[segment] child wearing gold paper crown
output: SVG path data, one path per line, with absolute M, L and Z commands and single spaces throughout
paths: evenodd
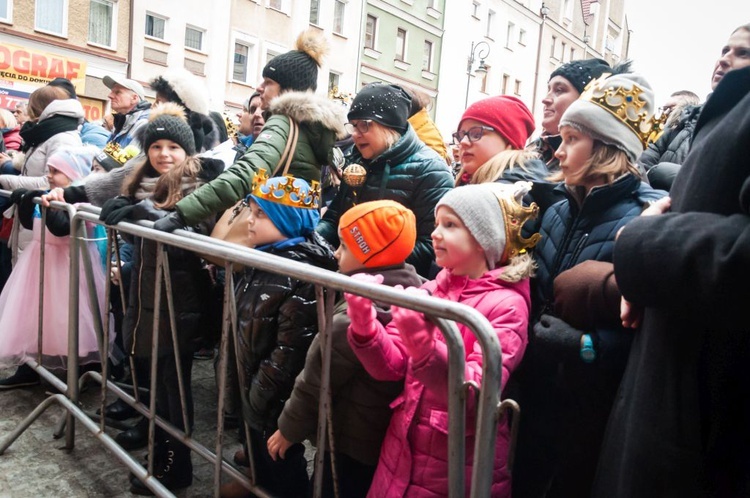
M 372 377 L 384 381 L 404 381 L 404 391 L 392 405 L 394 410 L 381 450 L 369 497 L 435 497 L 448 495 L 448 353 L 445 341 L 435 325 L 421 313 L 396 306 L 391 306 L 392 320 L 386 328 L 377 318 L 377 310 L 368 298 L 345 293 L 351 325 L 348 331 L 349 344 Z M 530 188 L 530 182 L 519 182 L 514 185 L 491 183 L 462 186 L 448 192 L 437 204 L 435 212 L 436 226 L 431 236 L 437 264 L 443 268 L 435 280 L 426 283 L 420 288 L 433 296 L 465 304 L 479 311 L 489 320 L 502 347 L 502 387 L 520 362 L 526 346 L 530 299 L 529 277 L 535 264 L 526 250 L 535 244 L 538 234 L 527 240 L 520 236 L 520 228 L 525 220 L 536 215 L 538 207 L 524 208 L 519 201 Z M 510 478 L 507 468 L 509 433 L 507 420 L 499 424 L 493 463 L 493 478 L 491 497 L 510 497 Z M 465 346 L 466 380 L 481 384 L 483 357 L 480 345 L 468 327 L 457 324 Z M 473 463 L 475 403 L 467 403 L 466 474 L 470 476 Z M 379 281 L 368 275 L 356 275 L 366 280 Z M 468 479 L 465 497 L 470 494 Z
M 375 470 L 381 445 L 391 416 L 390 404 L 403 389 L 403 383 L 399 381 L 377 381 L 369 375 L 348 344 L 346 331 L 350 323 L 345 299 L 341 299 L 334 309 L 332 336 L 330 385 L 332 398 L 333 460 L 329 441 L 324 462 L 323 497 L 335 497 L 331 467 L 331 462 L 335 465 L 339 496 L 353 498 L 366 496 Z M 340 219 L 338 232 L 341 243 L 335 254 L 340 272 L 348 275 L 359 273 L 381 276 L 385 285 L 409 287 L 422 285 L 414 267 L 404 262 L 413 250 L 416 239 L 416 219 L 411 210 L 392 200 L 380 200 L 360 204 L 345 212 Z M 310 347 L 302 374 L 297 378 L 294 389 L 278 421 L 279 429 L 268 441 L 269 453 L 275 458 L 284 458 L 287 448 L 306 439 L 316 442 L 322 351 L 317 336 Z M 389 305 L 376 304 L 377 318 L 385 327 L 391 320 Z
M 513 480 L 514 496 L 589 496 L 604 429 L 627 358 L 633 334 L 620 326 L 617 314 L 593 306 L 594 298 L 563 311 L 560 304 L 572 290 L 555 282 L 559 274 L 587 261 L 612 262 L 614 243 L 617 231 L 652 202 L 666 195 L 642 182 L 635 163 L 644 148 L 653 121 L 654 97 L 647 80 L 635 73 L 622 73 L 621 66 L 613 69 L 614 73 L 591 82 L 580 98 L 568 107 L 559 123 L 562 141 L 556 152 L 562 170 L 552 180 L 563 181 L 556 190 L 566 197 L 546 210 L 541 223 L 541 241 L 535 250 L 538 270 L 533 283 L 533 329 L 530 335 L 528 351 L 519 374 L 521 396 L 517 398 L 523 409 Z M 606 288 L 603 277 L 599 288 Z
M 283 275 L 254 268 L 245 268 L 235 286 L 238 328 L 238 348 L 236 352 L 244 385 L 242 417 L 250 429 L 249 438 L 255 468 L 256 484 L 274 496 L 298 498 L 307 494 L 309 484 L 303 444 L 296 444 L 287 449 L 285 459 L 272 460 L 267 448 L 267 440 L 276 431 L 278 418 L 293 389 L 295 379 L 304 367 L 307 351 L 318 330 L 315 285 Z M 248 222 L 249 244 L 256 249 L 281 257 L 335 271 L 332 248 L 314 231 L 319 219 L 320 185 L 313 180 L 312 186 L 302 179 L 289 176 L 269 178 L 261 169 L 253 179 L 252 192 L 246 197 L 250 211 Z M 252 496 L 238 482 L 222 486 L 221 497 Z

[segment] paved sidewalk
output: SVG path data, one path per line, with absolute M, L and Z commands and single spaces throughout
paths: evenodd
M 64 439 L 54 439 L 53 435 L 57 422 L 64 411 L 54 404 L 22 434 L 0 458 L 0 498 L 39 498 L 130 497 L 127 468 L 106 449 L 101 442 L 79 424 L 77 424 L 75 448 L 70 452 L 63 450 Z M 193 385 L 195 404 L 195 438 L 210 449 L 215 447 L 217 398 L 212 361 L 195 361 L 193 369 Z M 44 386 L 0 392 L 0 441 L 46 397 Z M 193 453 L 194 479 L 192 486 L 177 494 L 181 497 L 212 497 L 213 465 Z M 99 385 L 92 384 L 80 397 L 85 410 L 92 412 L 98 408 Z M 236 429 L 226 432 L 224 454 L 229 463 L 235 450 L 239 448 Z M 147 452 L 144 448 L 131 453 L 140 459 Z M 0 378 L 13 374 L 12 370 L 0 370 Z M 106 432 L 113 437 L 118 431 L 109 427 Z M 312 458 L 310 450 L 307 455 Z

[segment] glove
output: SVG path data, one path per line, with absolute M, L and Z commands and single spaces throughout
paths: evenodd
M 562 320 L 551 315 L 543 314 L 533 328 L 534 338 L 534 348 L 537 353 L 552 361 L 558 361 L 575 360 L 580 359 L 581 339 L 583 332 L 572 327 Z
M 364 342 L 375 336 L 377 332 L 377 314 L 372 302 L 369 298 L 364 297 L 349 293 L 345 293 L 344 296 L 348 304 L 347 313 L 351 322 L 350 331 L 360 342 Z M 360 273 L 351 276 L 351 278 L 364 282 L 380 284 L 384 281 L 382 275 L 373 275 Z
M 125 207 L 133 205 L 133 199 L 129 197 L 125 196 L 117 196 L 117 197 L 107 200 L 102 206 L 100 213 L 99 219 L 108 223 L 107 220 L 113 211 L 115 211 Z
M 167 232 L 172 232 L 177 229 L 186 229 L 186 224 L 182 217 L 178 211 L 173 211 L 168 215 L 154 222 L 153 228 L 160 231 Z
M 28 193 L 28 189 L 23 188 L 19 188 L 14 190 L 11 194 L 9 198 L 10 202 L 14 204 L 20 204 L 22 198 L 24 194 Z
M 427 320 L 422 313 L 393 305 L 391 308 L 392 320 L 397 328 L 401 337 L 403 343 L 412 359 L 413 363 L 419 363 L 432 353 L 434 346 L 435 325 Z M 411 292 L 418 291 L 427 295 L 426 291 L 411 287 L 405 290 Z
M 34 199 L 41 196 L 47 192 L 40 190 L 34 190 L 18 189 L 13 192 L 14 195 L 20 190 L 24 191 L 22 197 L 17 201 L 18 203 L 19 219 L 23 227 L 29 230 L 33 230 L 33 221 L 35 209 Z

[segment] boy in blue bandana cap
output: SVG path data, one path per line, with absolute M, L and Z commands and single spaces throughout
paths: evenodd
M 235 296 L 237 304 L 239 373 L 245 381 L 242 396 L 242 415 L 251 430 L 249 434 L 258 485 L 274 496 L 306 496 L 309 486 L 303 444 L 296 444 L 288 450 L 285 459 L 272 460 L 267 449 L 267 439 L 277 430 L 277 420 L 293 388 L 295 379 L 303 368 L 308 348 L 318 330 L 317 321 L 315 286 L 290 277 L 254 268 L 245 268 L 238 278 L 235 288 Z M 251 213 L 248 219 L 249 242 L 257 250 L 335 271 L 336 265 L 331 247 L 314 232 L 320 218 L 319 209 L 320 186 L 317 181 L 310 185 L 304 180 L 290 176 L 266 178 L 262 171 L 255 176 L 251 193 L 247 198 Z M 222 487 L 221 495 L 243 495 L 241 484 L 234 482 Z

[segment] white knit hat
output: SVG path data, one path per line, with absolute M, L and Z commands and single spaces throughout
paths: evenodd
M 565 112 L 560 121 L 560 127 L 570 126 L 595 139 L 623 150 L 634 164 L 645 148 L 647 138 L 652 129 L 654 110 L 654 95 L 650 85 L 641 75 L 633 73 L 609 75 L 591 82 L 579 99 L 572 103 Z

